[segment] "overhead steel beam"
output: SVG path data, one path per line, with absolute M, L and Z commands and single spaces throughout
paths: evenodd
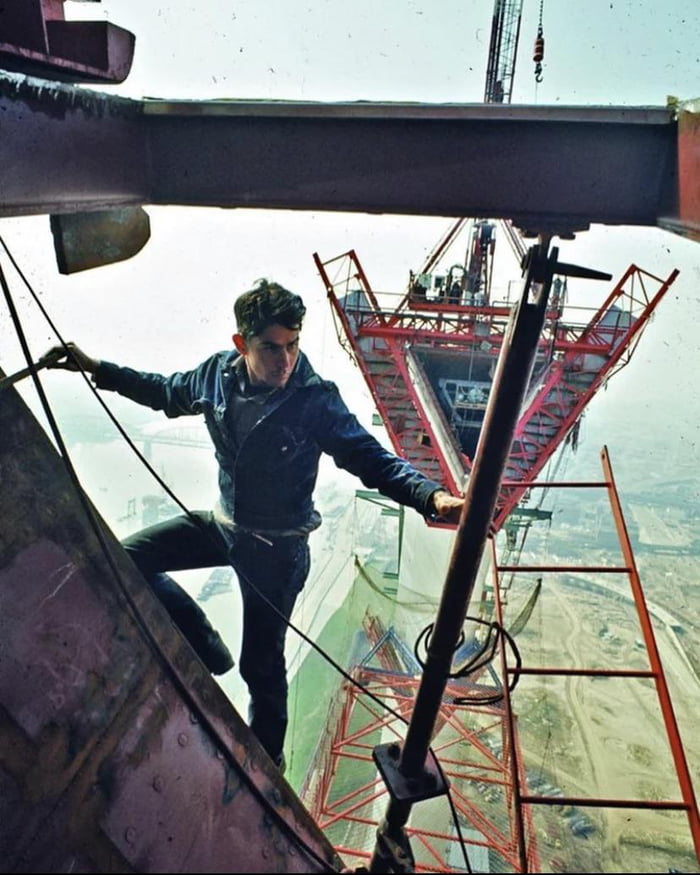
M 165 204 L 345 211 L 450 216 L 479 215 L 511 219 L 524 230 L 559 233 L 586 228 L 590 223 L 644 225 L 675 224 L 682 233 L 699 218 L 680 215 L 678 125 L 674 108 L 644 107 L 537 107 L 472 104 L 324 103 L 226 100 L 206 101 L 130 100 L 80 88 L 0 72 L 0 216 L 87 211 L 130 205 Z
M 148 137 L 139 102 L 85 89 L 16 74 L 0 73 L 0 216 L 90 211 L 150 203 L 151 171 L 148 159 Z

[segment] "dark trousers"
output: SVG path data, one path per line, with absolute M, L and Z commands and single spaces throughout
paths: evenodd
M 250 698 L 248 721 L 251 728 L 276 763 L 281 757 L 287 725 L 287 700 L 288 690 L 284 652 L 287 622 L 308 575 L 310 563 L 308 540 L 306 536 L 288 536 L 272 539 L 272 546 L 248 533 L 238 532 L 223 534 L 210 512 L 196 511 L 191 516 L 183 515 L 147 528 L 124 540 L 122 544 L 186 638 L 199 635 L 206 616 L 199 606 L 166 572 L 231 565 L 238 577 L 243 603 L 242 639 L 239 663 L 241 675 L 248 687 Z

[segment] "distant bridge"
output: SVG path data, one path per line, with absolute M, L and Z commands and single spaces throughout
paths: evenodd
M 162 427 L 155 428 L 152 424 L 145 426 L 125 427 L 127 434 L 135 444 L 143 444 L 145 457 L 150 460 L 153 444 L 212 449 L 212 443 L 203 425 L 198 421 L 191 424 L 166 424 Z M 113 425 L 104 416 L 74 416 L 62 426 L 64 437 L 69 444 L 79 443 L 99 443 L 117 440 L 119 436 Z
M 144 443 L 144 455 L 147 459 L 151 458 L 153 444 L 212 449 L 212 443 L 206 431 L 199 425 L 178 425 L 153 431 L 142 429 L 130 435 L 131 439 L 136 443 Z

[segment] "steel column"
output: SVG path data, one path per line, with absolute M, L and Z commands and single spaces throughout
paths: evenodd
M 499 360 L 451 557 L 436 620 L 427 648 L 427 658 L 412 717 L 400 756 L 398 770 L 408 781 L 419 779 L 423 774 L 435 723 L 491 526 L 500 483 L 511 446 L 519 413 L 534 363 L 537 345 L 544 321 L 549 290 L 556 265 L 557 248 L 548 256 L 546 244 L 530 248 L 526 269 L 526 279 L 520 303 L 513 313 Z M 384 822 L 378 831 L 378 839 L 370 866 L 372 872 L 396 871 L 383 845 L 386 838 L 389 846 L 405 846 L 404 831 L 413 803 L 394 798 L 389 803 Z

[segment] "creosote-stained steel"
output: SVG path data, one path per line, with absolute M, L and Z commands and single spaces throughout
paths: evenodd
M 334 103 L 275 101 L 131 99 L 8 73 L 0 73 L 0 216 L 88 211 L 133 205 L 161 204 L 347 211 L 453 216 L 478 215 L 511 219 L 524 230 L 565 233 L 586 228 L 591 223 L 666 226 L 693 235 L 698 228 L 694 197 L 679 197 L 678 107 L 541 107 L 488 104 Z M 697 129 L 686 124 L 684 142 L 687 186 L 697 179 Z
M 95 514 L 93 525 L 54 447 L 12 387 L 0 395 L 0 519 L 0 761 L 0 870 L 6 872 L 326 872 L 340 869 L 340 860 L 224 694 L 169 619 L 109 530 Z

